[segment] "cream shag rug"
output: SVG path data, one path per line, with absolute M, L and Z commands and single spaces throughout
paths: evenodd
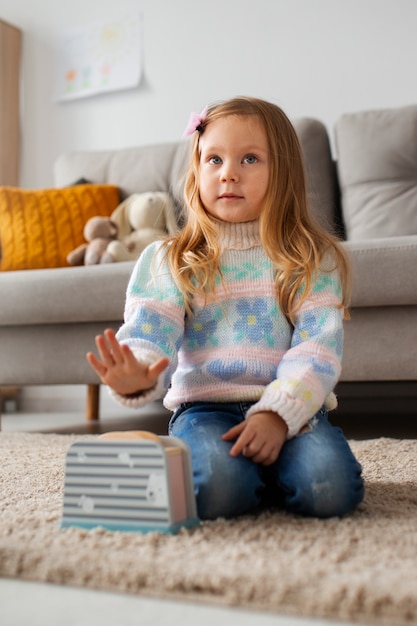
M 70 436 L 11 433 L 0 435 L 0 576 L 176 599 L 208 602 L 297 615 L 393 625 L 417 624 L 417 440 L 377 439 L 350 443 L 363 466 L 367 487 L 366 500 L 354 514 L 343 519 L 316 520 L 299 518 L 284 512 L 270 511 L 229 521 L 217 520 L 174 535 L 106 532 L 102 530 L 60 529 L 65 455 L 68 445 L 80 437 Z

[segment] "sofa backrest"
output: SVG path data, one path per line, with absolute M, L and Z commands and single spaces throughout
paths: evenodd
M 182 202 L 182 184 L 189 158 L 189 141 L 185 140 L 175 143 L 159 144 L 115 150 L 75 152 L 61 155 L 57 160 L 54 167 L 54 184 L 59 187 L 69 185 L 83 177 L 93 183 L 108 183 L 116 185 L 120 188 L 122 199 L 132 194 L 150 191 L 170 191 L 179 206 Z M 338 193 L 338 188 L 328 135 L 325 127 L 318 119 L 302 118 L 293 122 L 303 150 L 307 179 L 307 192 L 312 212 L 321 225 L 332 232 L 340 232 Z
M 322 227 L 331 232 L 343 237 L 343 226 L 340 214 L 340 196 L 335 165 L 332 155 L 328 133 L 325 126 L 321 121 L 310 118 L 302 118 L 292 121 L 302 147 L 307 180 L 307 194 L 311 211 Z
M 83 177 L 92 183 L 103 184 L 107 183 L 117 185 L 121 191 L 122 199 L 134 193 L 139 193 L 151 191 L 169 191 L 171 183 L 171 173 L 178 148 L 178 143 L 169 143 L 115 150 L 74 152 L 61 155 L 57 160 L 54 166 L 54 179 L 56 187 L 68 186 Z

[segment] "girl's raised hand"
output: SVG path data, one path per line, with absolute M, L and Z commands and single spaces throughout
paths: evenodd
M 157 382 L 159 376 L 169 363 L 169 358 L 161 358 L 152 365 L 137 360 L 128 346 L 119 343 L 115 336 L 114 331 L 110 329 L 106 329 L 103 334 L 96 337 L 95 341 L 100 358 L 90 351 L 86 356 L 89 363 L 104 384 L 110 387 L 117 393 L 121 395 L 133 395 L 154 387 Z

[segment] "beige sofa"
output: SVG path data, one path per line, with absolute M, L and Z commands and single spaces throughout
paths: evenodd
M 397 110 L 364 112 L 342 116 L 334 130 L 337 165 L 332 155 L 328 132 L 321 122 L 311 119 L 294 120 L 304 153 L 308 179 L 308 191 L 313 212 L 325 227 L 342 235 L 352 260 L 354 283 L 351 320 L 346 323 L 342 383 L 404 383 L 417 395 L 417 107 L 405 107 Z M 107 327 L 117 328 L 122 322 L 125 290 L 133 266 L 130 262 L 104 265 L 6 272 L 0 272 L 0 385 L 15 386 L 68 384 L 84 384 L 88 386 L 87 418 L 98 418 L 98 379 L 86 362 L 85 353 L 94 348 L 94 336 Z M 187 158 L 187 143 L 179 142 L 109 151 L 64 154 L 56 162 L 54 175 L 57 186 L 67 186 L 82 177 L 96 183 L 111 183 L 119 186 L 123 198 L 135 192 L 154 191 L 170 191 L 179 206 L 181 199 L 181 179 Z

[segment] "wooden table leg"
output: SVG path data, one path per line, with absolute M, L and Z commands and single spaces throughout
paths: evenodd
M 99 418 L 99 404 L 100 384 L 89 384 L 87 390 L 86 420 L 89 421 L 97 421 Z

